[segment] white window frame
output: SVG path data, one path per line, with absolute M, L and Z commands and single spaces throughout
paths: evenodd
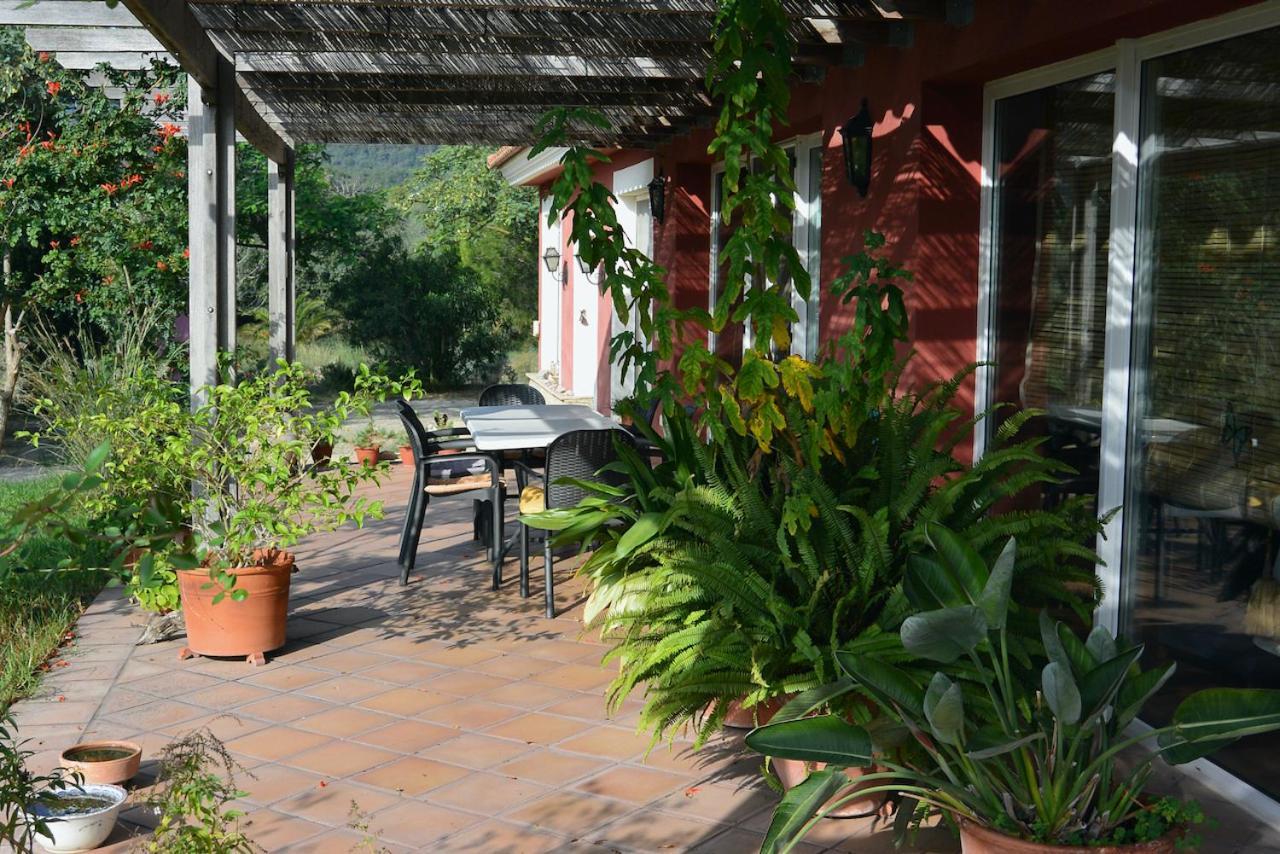
M 800 319 L 792 331 L 792 353 L 811 358 L 815 357 L 820 329 L 819 314 L 821 287 L 821 224 L 822 188 L 819 180 L 817 198 L 810 198 L 810 158 L 812 150 L 823 147 L 823 133 L 817 132 L 782 141 L 781 146 L 794 155 L 796 164 L 792 175 L 795 185 L 792 242 L 812 279 L 808 303 L 792 290 L 792 306 Z M 716 193 L 717 180 L 725 171 L 724 162 L 717 162 L 712 169 L 710 192 L 710 259 L 708 283 L 708 311 L 714 311 L 719 292 L 718 283 L 720 263 L 718 241 L 722 200 Z M 817 245 L 809 246 L 810 220 L 816 220 Z M 751 346 L 751 329 L 745 328 L 743 332 L 743 351 Z M 708 331 L 708 347 L 714 352 L 717 339 L 716 333 Z
M 1113 153 L 1098 508 L 1118 508 L 1096 543 L 1105 595 L 1095 615 L 1095 622 L 1117 633 L 1132 592 L 1125 571 L 1134 558 L 1125 552 L 1134 538 L 1125 536 L 1124 504 L 1130 499 L 1126 477 L 1129 449 L 1135 433 L 1128 420 L 1135 377 L 1132 368 L 1132 338 L 1137 300 L 1136 249 L 1147 242 L 1139 232 L 1138 189 L 1139 155 L 1145 140 L 1140 140 L 1142 63 L 1160 56 L 1280 26 L 1280 0 L 1269 0 L 1251 7 L 1137 39 L 1121 40 L 1108 49 L 987 83 L 984 91 L 980 186 L 980 217 L 975 411 L 985 412 L 994 402 L 993 346 L 995 337 L 994 225 L 998 220 L 995 195 L 995 102 L 1104 71 L 1115 70 L 1116 82 L 1113 129 Z M 1193 776 L 1269 825 L 1280 827 L 1280 803 L 1207 759 L 1176 767 L 1182 773 Z M 981 457 L 988 439 L 981 428 L 974 435 L 974 459 Z M 1146 726 L 1135 724 L 1138 733 Z
M 653 225 L 652 212 L 647 209 L 649 199 L 648 186 L 654 175 L 655 161 L 651 158 L 618 171 L 613 174 L 612 191 L 617 201 L 615 209 L 629 247 L 635 248 L 647 243 L 651 256 L 653 249 Z M 635 379 L 633 375 L 623 375 L 620 366 L 610 361 L 610 409 L 619 400 L 634 393 Z M 625 328 L 611 309 L 611 329 L 610 340 Z M 639 340 L 643 340 L 638 318 L 633 316 L 626 326 Z M 642 241 L 637 239 L 643 234 L 646 239 Z

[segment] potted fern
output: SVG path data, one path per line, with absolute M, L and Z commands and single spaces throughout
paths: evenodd
M 1083 639 L 1042 610 L 1037 618 L 1011 603 L 1010 591 L 1018 569 L 1017 545 L 1010 539 L 994 562 L 986 563 L 968 541 L 934 525 L 929 532 L 935 551 L 914 561 L 908 572 L 906 616 L 895 633 L 877 641 L 874 651 L 867 643 L 837 653 L 842 677 L 824 691 L 825 698 L 858 692 L 875 700 L 884 720 L 875 732 L 834 714 L 810 715 L 820 704 L 798 700 L 771 723 L 749 734 L 746 744 L 765 755 L 827 764 L 784 797 L 767 835 L 763 851 L 792 851 L 823 813 L 839 806 L 843 768 L 875 764 L 884 770 L 863 777 L 863 795 L 876 790 L 904 797 L 900 811 L 905 823 L 932 810 L 958 826 L 964 854 L 1072 854 L 1102 846 L 1116 854 L 1170 853 L 1202 816 L 1196 806 L 1147 795 L 1145 785 L 1157 756 L 1176 764 L 1198 759 L 1244 736 L 1280 729 L 1280 690 L 1207 689 L 1183 699 L 1168 725 L 1137 736 L 1126 730 L 1174 672 L 1173 663 L 1145 672 L 1139 667 L 1143 646 L 1124 642 L 1097 626 Z M 1120 762 L 1121 755 L 1150 740 L 1153 750 L 1136 761 Z M 895 729 L 910 736 L 905 748 L 879 735 Z

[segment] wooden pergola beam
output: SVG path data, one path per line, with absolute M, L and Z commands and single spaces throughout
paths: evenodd
M 236 54 L 236 72 L 248 74 L 304 74 L 308 73 L 371 74 L 386 72 L 399 74 L 419 72 L 439 76 L 461 76 L 486 75 L 493 77 L 591 77 L 595 76 L 700 80 L 705 76 L 705 63 L 699 60 L 638 57 L 630 58 L 585 58 L 569 55 L 501 55 L 477 53 L 455 54 L 434 52 L 408 53 L 342 51 L 326 52 L 292 51 L 280 49 L 268 52 Z

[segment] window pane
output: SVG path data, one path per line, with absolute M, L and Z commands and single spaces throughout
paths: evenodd
M 1002 100 L 996 105 L 993 213 L 995 306 L 994 402 L 1046 411 L 1027 428 L 1047 438 L 1044 450 L 1069 464 L 1079 473 L 1041 496 L 1047 506 L 1071 495 L 1096 495 L 1098 479 L 1109 224 L 1114 75 L 1108 72 Z
M 1147 644 L 1148 665 L 1176 660 L 1179 669 L 1151 723 L 1165 722 L 1177 701 L 1192 690 L 1213 685 L 1280 687 L 1280 622 L 1274 621 L 1280 513 L 1280 181 L 1280 30 L 1270 30 L 1156 59 L 1144 64 L 1137 311 L 1128 529 L 1128 598 L 1135 606 L 1129 631 Z M 1280 742 L 1273 734 L 1218 753 L 1217 762 L 1273 795 L 1280 795 L 1280 772 L 1271 759 Z

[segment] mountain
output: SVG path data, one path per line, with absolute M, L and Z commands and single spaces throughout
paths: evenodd
M 378 145 L 356 144 L 328 144 L 325 148 L 328 159 L 328 169 L 338 190 L 345 193 L 386 189 L 397 186 L 406 180 L 424 156 L 435 149 L 435 145 Z

